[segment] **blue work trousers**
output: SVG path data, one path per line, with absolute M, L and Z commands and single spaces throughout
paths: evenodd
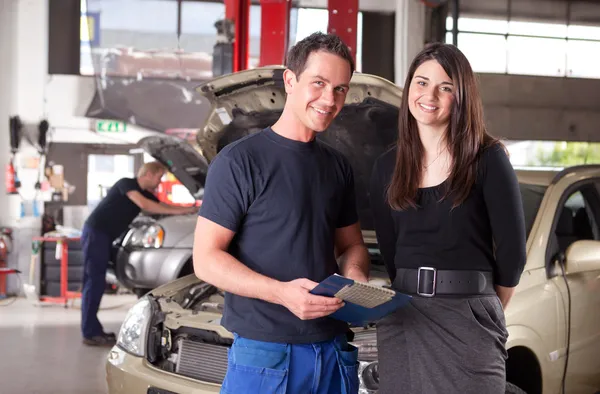
M 345 334 L 330 341 L 307 344 L 290 344 L 265 342 L 247 339 L 235 335 L 228 357 L 228 369 L 221 390 L 221 394 L 357 394 L 359 386 L 358 371 L 358 349 L 347 343 Z
M 83 337 L 90 338 L 104 334 L 103 328 L 97 317 L 98 312 L 101 300 L 106 288 L 106 274 L 110 257 L 111 244 L 111 240 L 109 236 L 88 226 L 84 225 L 82 232 L 81 239 L 84 261 L 83 284 L 81 299 L 81 329 Z

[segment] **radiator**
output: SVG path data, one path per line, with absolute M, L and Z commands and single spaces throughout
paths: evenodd
M 358 357 L 360 361 L 376 361 L 378 358 L 377 340 L 376 331 L 373 329 L 369 329 L 367 330 L 359 330 L 355 331 L 355 335 L 352 344 L 358 348 Z
M 221 384 L 225 376 L 227 368 L 228 352 L 229 348 L 225 346 L 196 342 L 189 340 L 181 340 L 179 348 L 178 359 L 175 373 L 206 382 Z

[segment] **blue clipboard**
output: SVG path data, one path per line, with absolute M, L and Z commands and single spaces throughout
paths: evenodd
M 390 290 L 394 294 L 389 301 L 377 306 L 370 308 L 359 305 L 346 300 L 344 300 L 345 306 L 328 316 L 333 318 L 347 322 L 354 326 L 364 326 L 369 323 L 374 322 L 382 318 L 408 303 L 412 298 L 412 296 L 394 291 Z M 355 281 L 351 279 L 335 274 L 327 278 L 309 292 L 315 295 L 333 297 L 341 291 L 345 287 L 355 285 Z

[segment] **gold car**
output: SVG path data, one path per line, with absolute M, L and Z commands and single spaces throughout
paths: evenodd
M 508 332 L 507 393 L 594 393 L 600 389 L 600 240 L 600 166 L 581 166 L 558 171 L 517 170 L 525 212 L 527 231 L 527 263 L 517 290 L 506 311 Z M 159 287 L 142 298 L 129 312 L 121 328 L 116 346 L 109 352 L 106 368 L 109 394 L 218 393 L 227 367 L 227 351 L 234 337 L 220 325 L 224 294 L 220 290 L 190 275 Z M 401 91 L 390 82 L 374 76 L 355 74 L 345 108 L 322 138 L 352 158 L 356 178 L 357 202 L 366 240 L 372 257 L 372 281 L 386 284 L 385 270 L 380 260 L 371 227 L 366 184 L 375 158 L 391 144 L 396 136 L 397 112 Z M 284 96 L 280 68 L 250 70 L 214 80 L 198 88 L 212 105 L 212 111 L 197 141 L 203 156 L 209 162 L 222 147 L 246 134 L 263 128 L 275 119 L 282 107 Z M 378 377 L 375 325 L 354 328 L 355 338 L 353 344 L 359 348 L 361 394 L 377 394 Z M 189 163 L 190 175 L 199 168 Z

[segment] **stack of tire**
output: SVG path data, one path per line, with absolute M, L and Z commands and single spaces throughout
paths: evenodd
M 60 296 L 61 266 L 61 260 L 56 258 L 56 242 L 44 241 L 41 253 L 42 259 L 41 264 L 42 268 L 41 273 L 41 295 L 57 297 L 55 296 Z M 83 275 L 83 254 L 80 241 L 73 240 L 68 242 L 68 291 L 81 291 Z

